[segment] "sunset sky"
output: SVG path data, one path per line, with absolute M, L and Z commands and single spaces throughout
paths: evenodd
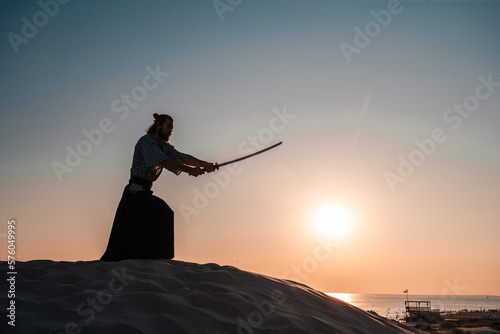
M 490 1 L 181 1 L 50 1 L 5 2 L 0 15 L 1 29 L 0 121 L 1 173 L 0 210 L 3 222 L 0 228 L 0 260 L 7 258 L 7 220 L 16 219 L 17 260 L 89 261 L 99 259 L 105 249 L 118 202 L 129 177 L 134 144 L 153 121 L 153 112 L 171 114 L 176 125 L 170 142 L 179 150 L 209 161 L 225 162 L 283 140 L 282 145 L 251 160 L 196 178 L 164 171 L 152 189 L 175 210 L 176 260 L 227 265 L 275 277 L 296 280 L 325 292 L 366 293 L 401 293 L 405 288 L 415 294 L 500 294 L 500 19 L 500 2 Z

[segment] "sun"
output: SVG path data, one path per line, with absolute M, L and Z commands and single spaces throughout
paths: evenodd
M 348 236 L 352 230 L 353 224 L 353 218 L 350 212 L 346 209 L 337 205 L 327 205 L 319 208 L 312 214 L 312 224 L 315 231 L 317 233 L 322 237 L 338 241 Z

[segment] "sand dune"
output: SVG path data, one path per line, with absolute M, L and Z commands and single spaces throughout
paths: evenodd
M 175 261 L 131 260 L 113 263 L 99 261 L 87 262 L 57 262 L 41 261 L 17 262 L 16 295 L 16 328 L 8 326 L 9 333 L 164 333 L 366 333 L 374 334 L 409 333 L 416 332 L 396 325 L 304 285 L 240 270 L 234 267 L 214 264 L 199 264 Z M 0 298 L 2 305 L 7 305 L 7 293 L 1 293 Z M 7 290 L 5 280 L 2 284 L 2 292 Z M 4 315 L 2 327 L 7 324 Z M 2 267 L 7 267 L 4 261 Z

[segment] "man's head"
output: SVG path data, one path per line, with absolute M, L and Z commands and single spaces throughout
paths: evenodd
M 157 113 L 153 114 L 155 120 L 153 124 L 148 128 L 147 133 L 154 136 L 158 135 L 158 137 L 166 142 L 168 142 L 172 132 L 173 128 L 173 119 L 171 116 L 164 114 L 159 115 Z

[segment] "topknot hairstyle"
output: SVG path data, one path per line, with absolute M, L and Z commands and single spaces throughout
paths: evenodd
M 163 125 L 167 119 L 173 121 L 173 119 L 171 116 L 164 114 L 158 115 L 160 114 L 154 113 L 153 115 L 154 119 L 154 123 L 147 129 L 147 133 L 149 134 L 153 134 L 156 132 L 157 128 Z

